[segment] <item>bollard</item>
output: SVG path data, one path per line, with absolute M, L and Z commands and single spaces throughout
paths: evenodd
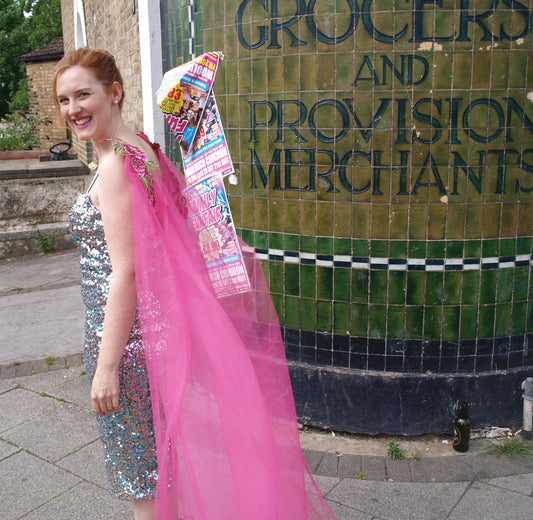
M 522 435 L 525 440 L 532 440 L 532 431 L 533 427 L 532 423 L 533 417 L 533 378 L 528 376 L 523 382 L 521 386 L 523 393 L 523 422 Z

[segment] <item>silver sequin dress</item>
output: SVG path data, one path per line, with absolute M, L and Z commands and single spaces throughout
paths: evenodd
M 157 468 L 156 451 L 149 386 L 139 322 L 137 317 L 134 322 L 120 367 L 120 411 L 96 417 L 104 448 L 106 467 L 112 494 L 121 499 L 145 499 L 154 497 L 157 478 Z M 69 229 L 80 251 L 80 263 L 82 275 L 81 288 L 86 310 L 84 359 L 90 381 L 94 376 L 102 334 L 105 308 L 112 275 L 112 271 L 100 213 L 91 202 L 88 195 L 84 193 L 78 196 L 69 216 Z

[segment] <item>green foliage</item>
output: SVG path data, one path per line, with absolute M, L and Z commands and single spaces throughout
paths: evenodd
M 4 119 L 0 120 L 0 151 L 29 150 L 39 143 L 36 134 L 35 129 L 41 122 L 32 117 L 27 117 L 19 113 L 7 114 Z
M 54 248 L 53 238 L 54 237 L 48 234 L 43 234 L 45 235 L 40 235 L 36 237 L 37 242 L 39 248 L 42 253 L 47 253 L 52 252 Z
M 525 440 L 519 435 L 515 435 L 498 443 L 491 443 L 492 449 L 498 457 L 502 455 L 507 455 L 510 459 L 514 456 L 518 457 L 523 456 L 533 456 L 533 443 Z
M 405 458 L 402 452 L 401 451 L 399 443 L 393 440 L 389 440 L 387 443 L 388 449 L 388 455 L 390 459 L 395 460 L 402 460 Z
M 21 58 L 25 54 L 37 49 L 58 38 L 62 35 L 61 22 L 60 0 L 0 0 L 0 40 L 2 44 L 0 48 L 0 117 L 14 110 L 26 110 L 28 106 L 27 87 L 25 65 Z

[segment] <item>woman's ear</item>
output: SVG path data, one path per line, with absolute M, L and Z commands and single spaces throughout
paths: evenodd
M 119 82 L 114 82 L 111 87 L 111 94 L 112 100 L 114 104 L 119 104 L 122 99 L 123 93 L 122 87 Z

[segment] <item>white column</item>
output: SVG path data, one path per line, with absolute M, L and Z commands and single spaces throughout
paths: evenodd
M 138 0 L 139 20 L 140 48 L 142 83 L 143 115 L 144 132 L 152 141 L 164 145 L 165 136 L 164 129 L 165 120 L 163 115 L 156 103 L 155 94 L 160 85 L 163 76 L 162 63 L 162 51 L 160 5 L 160 1 L 148 0 Z

